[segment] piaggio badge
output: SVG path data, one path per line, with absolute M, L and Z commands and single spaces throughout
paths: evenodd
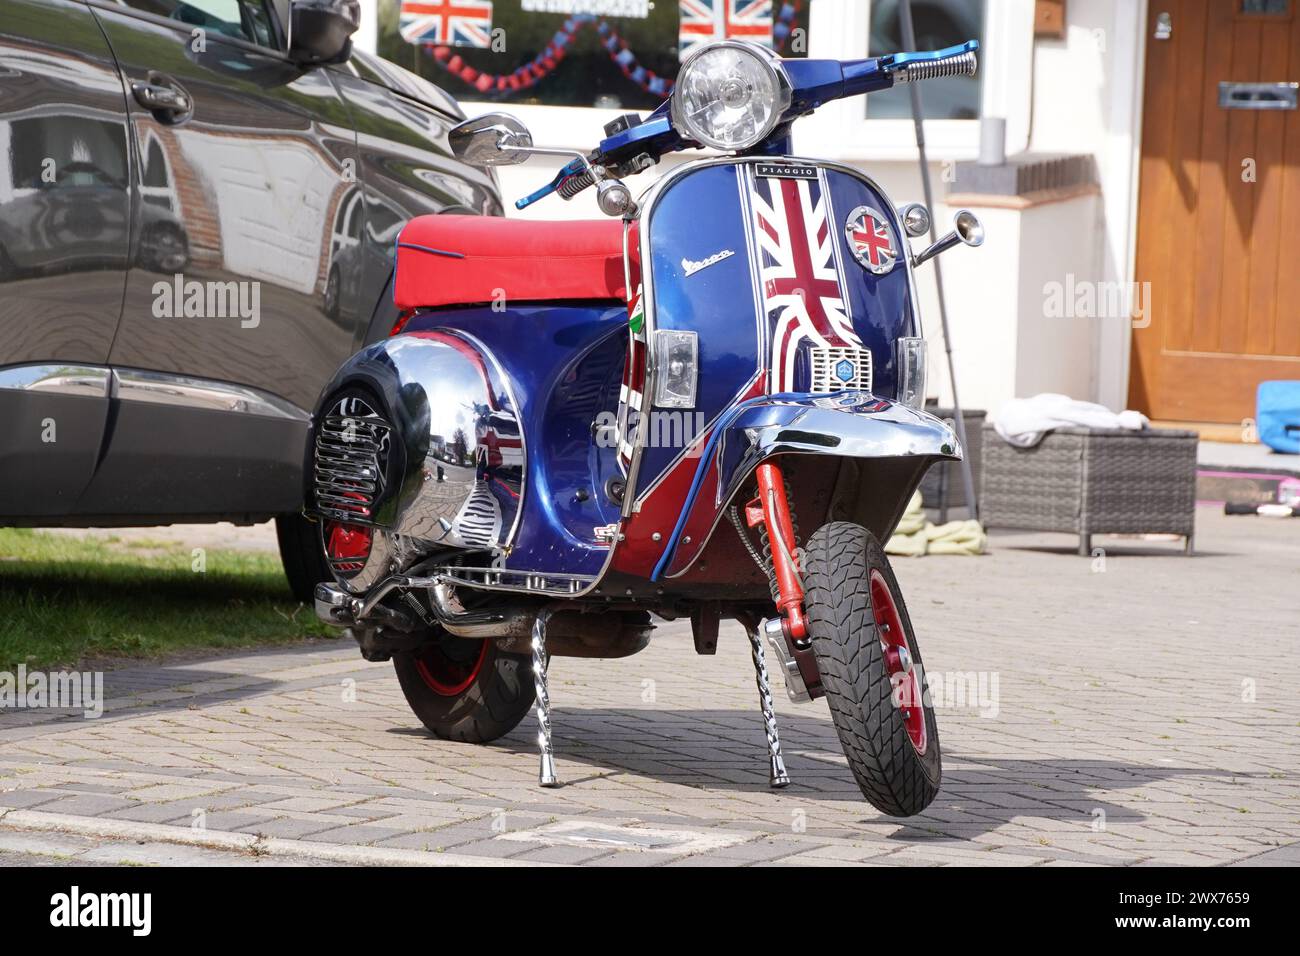
M 818 176 L 817 167 L 812 165 L 778 164 L 763 163 L 755 166 L 755 175 L 761 178 L 800 179 L 815 180 Z

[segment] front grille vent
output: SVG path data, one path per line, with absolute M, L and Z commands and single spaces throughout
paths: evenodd
M 835 347 L 823 348 L 815 347 L 810 350 L 811 393 L 826 394 L 848 390 L 871 392 L 872 384 L 872 355 L 870 350 L 850 347 Z

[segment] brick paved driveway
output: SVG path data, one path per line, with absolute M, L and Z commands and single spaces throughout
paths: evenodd
M 341 643 L 109 672 L 109 711 L 98 721 L 34 711 L 0 713 L 0 808 L 118 821 L 140 821 L 330 844 L 594 865 L 661 864 L 1198 864 L 1241 861 L 1300 862 L 1299 748 L 1300 522 L 1225 518 L 1205 509 L 1198 517 L 1198 557 L 1184 558 L 1173 544 L 1097 539 L 1109 551 L 1103 564 L 1074 556 L 1072 538 L 1028 535 L 994 537 L 995 554 L 979 559 L 931 557 L 897 562 L 931 675 L 984 674 L 983 696 L 943 702 L 939 719 L 945 758 L 943 791 L 926 814 L 904 821 L 885 818 L 860 799 L 837 745 L 825 703 L 792 705 L 777 686 L 779 717 L 793 786 L 780 793 L 766 787 L 763 741 L 746 639 L 734 624 L 724 630 L 717 657 L 694 656 L 687 626 L 664 626 L 647 652 L 619 662 L 558 659 L 551 670 L 561 790 L 537 789 L 532 719 L 493 746 L 478 747 L 431 740 L 406 709 L 390 665 L 368 664 Z

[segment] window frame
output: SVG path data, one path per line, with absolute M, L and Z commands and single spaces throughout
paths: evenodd
M 281 23 L 278 11 L 274 3 L 269 0 L 259 0 L 268 14 L 275 46 L 267 46 L 259 42 L 218 32 L 210 32 L 207 38 L 209 42 L 223 43 L 278 59 L 284 62 L 290 62 L 287 51 L 287 24 Z M 193 26 L 169 17 L 165 17 L 131 5 L 125 0 L 83 0 L 88 6 L 169 27 L 187 37 L 192 34 Z
M 979 66 L 982 76 L 981 115 L 1006 118 L 1008 155 L 1028 149 L 1031 128 L 1034 0 L 988 0 Z M 821 155 L 840 160 L 902 160 L 916 157 L 915 127 L 911 119 L 872 119 L 859 97 L 835 102 L 795 126 L 796 142 L 817 142 Z M 868 57 L 871 0 L 823 0 L 813 5 L 810 26 L 810 53 L 814 56 L 847 60 Z M 980 120 L 925 120 L 924 127 L 928 156 L 937 160 L 966 160 L 978 156 Z

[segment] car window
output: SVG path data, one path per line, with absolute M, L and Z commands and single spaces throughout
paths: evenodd
M 403 225 L 406 217 L 382 203 L 376 203 L 370 206 L 368 228 L 372 236 L 378 241 L 385 242 L 394 236 L 396 231 L 395 227 Z
M 267 0 L 124 0 L 127 6 L 149 13 L 177 21 L 187 26 L 273 48 L 277 47 Z

